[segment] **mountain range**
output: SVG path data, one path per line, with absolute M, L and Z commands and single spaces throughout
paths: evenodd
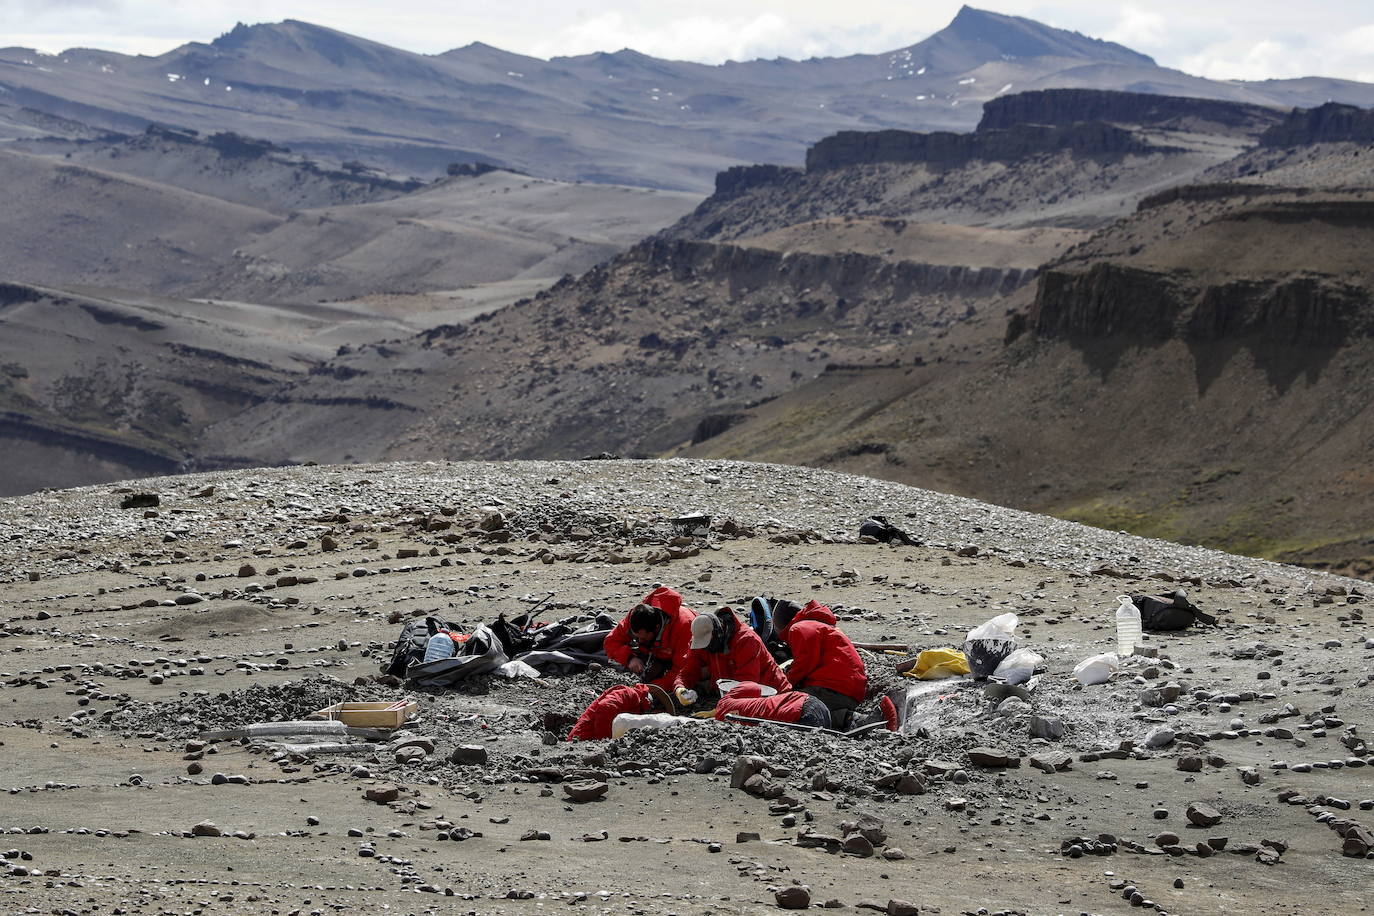
M 75 48 L 50 57 L 26 48 L 0 48 L 0 137 L 141 132 L 151 124 L 209 132 L 230 131 L 288 147 L 312 158 L 361 163 L 405 177 L 433 178 L 453 162 L 484 161 L 548 178 L 707 191 L 716 172 L 740 163 L 800 164 L 806 148 L 822 137 L 844 130 L 970 130 L 980 117 L 982 103 L 1007 94 L 1045 88 L 1090 88 L 1221 99 L 1286 109 L 1326 103 L 1374 104 L 1374 85 L 1320 78 L 1252 82 L 1207 80 L 1169 69 L 1130 49 L 1025 19 L 964 7 L 947 27 L 918 43 L 886 53 L 799 61 L 779 59 L 709 65 L 656 59 L 630 50 L 542 60 L 475 43 L 434 56 L 412 53 L 301 21 L 239 26 L 209 43 L 190 43 L 154 58 Z
M 703 66 L 619 54 L 531 62 L 506 75 L 507 102 L 483 110 L 560 136 L 517 163 L 434 145 L 436 175 L 391 174 L 387 150 L 418 150 L 418 134 L 383 136 L 377 125 L 440 130 L 442 105 L 477 105 L 509 58 L 489 47 L 415 56 L 298 23 L 241 28 L 172 62 L 78 53 L 0 67 L 71 89 L 82 66 L 108 78 L 104 109 L 12 85 L 0 97 L 0 177 L 12 190 L 0 226 L 0 445 L 12 459 L 0 477 L 0 494 L 152 473 L 267 464 L 449 458 L 562 458 L 602 454 L 731 457 L 844 469 L 1122 529 L 1372 575 L 1370 350 L 1374 282 L 1364 258 L 1374 229 L 1374 112 L 1324 97 L 1364 98 L 1371 87 L 1325 80 L 1213 84 L 1160 68 L 1131 50 L 1011 17 L 965 9 L 949 27 L 902 55 Z M 665 99 L 691 79 L 697 96 L 728 81 L 750 109 L 725 104 L 694 133 L 662 120 Z M 218 77 L 186 78 L 196 60 L 238 75 L 214 110 L 184 102 Z M 696 187 L 715 166 L 710 195 L 607 183 L 612 173 L 657 186 Z M 600 144 L 595 173 L 568 169 L 581 142 Z M 633 78 L 659 95 L 627 114 Z M 134 114 L 156 85 L 161 123 Z M 942 98 L 917 99 L 937 76 L 954 87 Z

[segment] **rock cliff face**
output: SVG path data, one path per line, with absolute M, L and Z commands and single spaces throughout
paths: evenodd
M 647 265 L 666 266 L 676 279 L 683 282 L 703 278 L 724 278 L 734 287 L 749 289 L 770 286 L 800 290 L 828 288 L 840 294 L 871 295 L 880 289 L 885 297 L 900 299 L 915 295 L 948 294 L 970 297 L 1003 296 L 1033 279 L 1035 270 L 966 267 L 887 260 L 879 257 L 849 252 L 832 255 L 789 253 L 750 247 L 692 241 L 672 241 L 656 239 L 643 243 L 626 256 Z
M 803 174 L 801 170 L 793 167 L 761 164 L 745 166 L 735 166 L 718 173 L 715 180 L 715 195 L 722 199 L 736 196 L 750 189 L 767 186 L 783 186 L 799 181 Z
M 1313 276 L 1262 280 L 1239 279 L 1215 285 L 1200 285 L 1186 277 L 1103 262 L 1083 272 L 1048 271 L 1041 277 L 1029 321 L 1038 336 L 1084 340 L 1118 337 L 1140 340 L 1216 341 L 1243 338 L 1300 345 L 1338 346 L 1354 335 L 1371 336 L 1374 326 L 1368 307 L 1369 290 L 1333 279 Z
M 1060 126 L 1048 126 L 1019 124 L 1007 129 L 965 134 L 943 132 L 925 133 L 891 130 L 872 132 L 845 131 L 822 140 L 807 151 L 806 168 L 810 172 L 877 163 L 908 162 L 926 163 L 946 167 L 956 167 L 975 160 L 1012 162 L 1035 155 L 1065 151 L 1084 156 L 1100 154 L 1121 155 L 1134 152 L 1163 152 L 1167 149 L 1146 144 L 1127 131 L 1101 122 L 1089 122 Z
M 1170 127 L 1198 121 L 1258 133 L 1280 122 L 1284 113 L 1274 108 L 1219 100 L 1087 89 L 1045 89 L 1007 95 L 986 101 L 977 131 L 1005 130 L 1021 125 L 1066 126 L 1086 121 L 1097 121 L 1159 127 Z
M 1312 109 L 1294 109 L 1285 120 L 1264 132 L 1259 139 L 1260 145 L 1268 147 L 1284 147 L 1333 142 L 1348 142 L 1367 143 L 1374 142 L 1374 111 L 1337 103 L 1328 103 Z

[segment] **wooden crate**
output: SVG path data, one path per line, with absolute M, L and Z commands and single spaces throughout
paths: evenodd
M 369 728 L 397 728 L 418 711 L 418 704 L 412 700 L 407 699 L 393 702 L 348 702 L 338 703 L 316 712 L 313 717 L 341 721 L 347 726 Z

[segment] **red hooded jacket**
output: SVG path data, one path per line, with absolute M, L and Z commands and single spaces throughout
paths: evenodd
M 733 630 L 725 651 L 716 653 L 703 649 L 689 649 L 687 657 L 677 673 L 673 686 L 695 688 L 701 681 L 709 679 L 712 683 L 723 678 L 764 684 L 782 692 L 790 690 L 792 686 L 761 639 L 750 626 L 741 622 L 731 609 L 725 608 L 715 614 L 729 627 L 731 622 L 723 619 L 728 614 L 733 620 Z
M 648 649 L 648 654 L 669 663 L 669 668 L 663 676 L 651 682 L 668 690 L 672 689 L 678 672 L 686 662 L 691 640 L 691 624 L 697 613 L 682 603 L 682 595 L 671 588 L 659 587 L 645 597 L 642 602 L 666 612 L 668 619 L 657 640 Z M 606 637 L 603 644 L 608 658 L 624 667 L 628 666 L 632 653 L 633 636 L 629 627 L 630 615 L 626 614 Z M 643 653 L 645 647 L 639 647 L 638 652 Z
M 749 717 L 784 722 L 798 722 L 808 695 L 797 691 L 780 692 L 774 696 L 763 697 L 758 683 L 742 683 L 717 701 L 714 716 L 717 720 L 724 721 L 727 714 L 732 712 Z
M 793 661 L 787 673 L 793 688 L 818 687 L 831 689 L 860 703 L 866 696 L 867 682 L 865 666 L 850 639 L 837 629 L 835 616 L 829 608 L 812 599 L 779 634 L 792 651 Z
M 623 713 L 647 713 L 654 707 L 646 685 L 619 685 L 606 690 L 584 710 L 567 737 L 568 741 L 601 740 L 611 738 L 614 718 Z

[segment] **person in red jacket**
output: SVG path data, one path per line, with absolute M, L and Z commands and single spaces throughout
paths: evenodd
M 713 614 L 699 614 L 692 623 L 692 637 L 688 654 L 674 681 L 674 690 L 678 700 L 685 707 L 696 702 L 698 692 L 714 692 L 717 679 L 729 679 L 766 685 L 780 692 L 790 690 L 791 685 L 762 640 L 752 628 L 741 623 L 731 608 L 723 606 Z
M 792 652 L 793 660 L 787 674 L 793 688 L 816 697 L 829 708 L 835 727 L 847 728 L 854 711 L 866 696 L 867 678 L 864 664 L 853 644 L 836 626 L 837 620 L 830 608 L 812 600 L 788 619 L 775 621 L 780 636 Z
M 619 622 L 606 637 L 603 645 L 608 658 L 640 677 L 642 682 L 655 684 L 671 691 L 679 669 L 686 661 L 690 648 L 692 622 L 697 613 L 682 603 L 682 596 L 671 588 L 659 587 L 646 596 L 644 600 Z
M 724 721 L 727 714 L 733 712 L 747 717 L 826 728 L 830 728 L 832 723 L 829 709 L 820 699 L 799 691 L 788 691 L 765 697 L 759 683 L 740 683 L 717 702 L 713 716 L 719 721 Z
M 653 711 L 653 700 L 646 685 L 617 685 L 604 692 L 585 709 L 567 736 L 567 741 L 579 741 L 609 739 L 612 734 L 612 725 L 616 716 L 622 713 L 647 713 Z

